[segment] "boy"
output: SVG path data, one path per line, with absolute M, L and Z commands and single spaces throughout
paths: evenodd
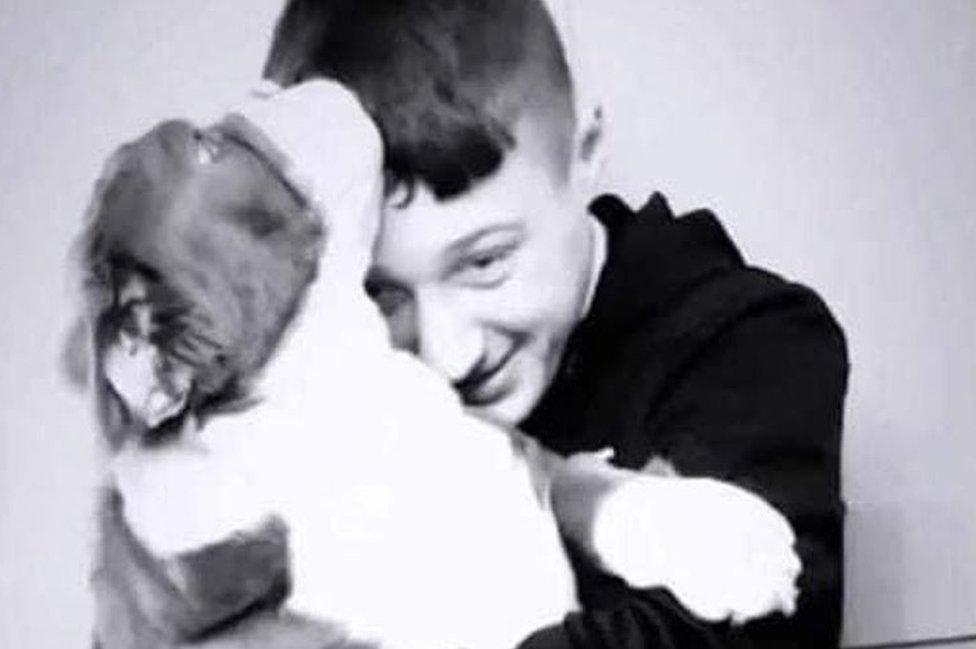
M 600 161 L 600 113 L 577 110 L 572 79 L 556 30 L 539 1 L 293 1 L 283 11 L 264 73 L 283 86 L 316 74 L 338 79 L 355 92 L 383 134 L 389 195 L 368 285 L 387 316 L 392 338 L 451 380 L 467 404 L 483 417 L 519 427 L 564 454 L 612 446 L 617 466 L 640 471 L 661 457 L 683 475 L 717 477 L 749 488 L 786 515 L 796 531 L 803 570 L 796 614 L 789 619 L 774 613 L 738 628 L 696 620 L 665 590 L 634 591 L 602 575 L 585 534 L 570 542 L 584 610 L 533 638 L 541 645 L 566 647 L 835 646 L 839 643 L 843 545 L 840 488 L 840 436 L 848 366 L 844 335 L 823 303 L 811 290 L 747 265 L 714 216 L 702 210 L 677 219 L 657 194 L 637 213 L 612 196 L 591 203 L 592 181 Z M 715 552 L 722 542 L 720 527 L 688 525 L 715 515 L 685 507 L 685 521 L 660 530 L 669 547 Z M 625 501 L 608 486 L 600 517 L 606 527 L 626 527 Z M 646 497 L 643 505 L 682 508 L 680 499 Z M 720 565 L 709 590 L 722 590 Z M 581 501 L 567 498 L 566 511 Z

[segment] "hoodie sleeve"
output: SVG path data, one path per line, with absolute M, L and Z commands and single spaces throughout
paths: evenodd
M 663 649 L 720 648 L 838 647 L 841 617 L 843 561 L 843 505 L 840 494 L 840 434 L 848 371 L 846 345 L 842 332 L 819 297 L 807 289 L 776 280 L 774 290 L 765 291 L 701 339 L 679 373 L 673 376 L 666 395 L 642 424 L 644 440 L 623 451 L 646 461 L 653 440 L 654 452 L 663 453 L 683 475 L 706 476 L 732 482 L 760 496 L 785 515 L 797 534 L 796 549 L 803 563 L 797 612 L 791 617 L 775 614 L 738 626 L 705 623 L 693 617 L 667 590 L 630 590 L 621 582 L 597 573 L 577 556 L 577 577 L 601 582 L 600 595 L 583 602 L 587 609 L 529 637 L 522 649 L 658 648 Z

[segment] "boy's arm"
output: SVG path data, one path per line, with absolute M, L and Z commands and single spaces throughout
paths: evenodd
M 836 647 L 839 641 L 842 585 L 842 505 L 839 492 L 840 429 L 848 368 L 843 334 L 821 301 L 809 291 L 790 291 L 758 304 L 725 332 L 689 370 L 670 395 L 666 412 L 676 416 L 667 422 L 648 421 L 647 434 L 658 440 L 695 439 L 695 445 L 673 443 L 670 459 L 682 471 L 729 480 L 764 498 L 786 516 L 797 536 L 795 547 L 802 561 L 797 609 L 791 618 L 773 614 L 740 626 L 711 623 L 697 618 L 666 588 L 633 590 L 620 581 L 599 576 L 588 558 L 577 556 L 577 567 L 592 581 L 602 579 L 599 606 L 568 616 L 563 622 L 538 632 L 525 642 L 522 649 L 587 649 L 591 647 L 683 649 L 703 647 Z M 703 532 L 721 539 L 724 531 L 718 524 Z
M 612 466 L 606 453 L 581 453 L 564 459 L 528 438 L 522 443 L 536 476 L 537 492 L 551 506 L 562 535 L 596 567 L 627 582 L 633 588 L 668 588 L 688 610 L 701 619 L 716 622 L 729 619 L 738 624 L 779 611 L 789 615 L 795 610 L 796 594 L 795 581 L 801 566 L 793 547 L 795 537 L 788 521 L 771 505 L 742 488 L 713 479 L 681 477 L 665 462 L 652 462 L 640 472 Z M 720 535 L 707 533 L 717 527 L 723 531 Z

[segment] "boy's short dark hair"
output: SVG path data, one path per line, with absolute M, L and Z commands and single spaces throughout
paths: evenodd
M 263 76 L 287 87 L 313 77 L 329 77 L 340 81 L 355 92 L 378 125 L 384 140 L 388 192 L 402 186 L 411 191 L 420 180 L 441 200 L 464 192 L 475 182 L 492 174 L 501 165 L 505 150 L 516 145 L 513 127 L 520 117 L 531 113 L 545 121 L 558 159 L 568 161 L 575 121 L 570 74 L 563 46 L 542 0 L 290 0 L 279 20 Z

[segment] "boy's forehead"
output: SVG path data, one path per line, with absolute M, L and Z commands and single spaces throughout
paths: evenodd
M 486 235 L 496 232 L 527 231 L 540 217 L 540 213 L 551 200 L 555 180 L 548 156 L 527 146 L 517 146 L 507 152 L 499 169 L 463 193 L 447 199 L 438 199 L 425 185 L 419 184 L 406 204 L 397 201 L 403 196 L 391 195 L 383 212 L 383 222 L 376 253 L 377 264 L 381 267 L 399 268 L 443 258 Z
M 390 201 L 383 213 L 383 225 L 378 242 L 377 259 L 380 265 L 398 266 L 410 260 L 428 259 L 448 255 L 494 230 L 518 228 L 520 221 L 519 201 L 515 192 L 504 192 L 506 184 L 502 183 L 497 192 L 490 179 L 469 191 L 446 200 L 439 200 L 426 187 L 418 186 L 409 203 L 403 206 Z

